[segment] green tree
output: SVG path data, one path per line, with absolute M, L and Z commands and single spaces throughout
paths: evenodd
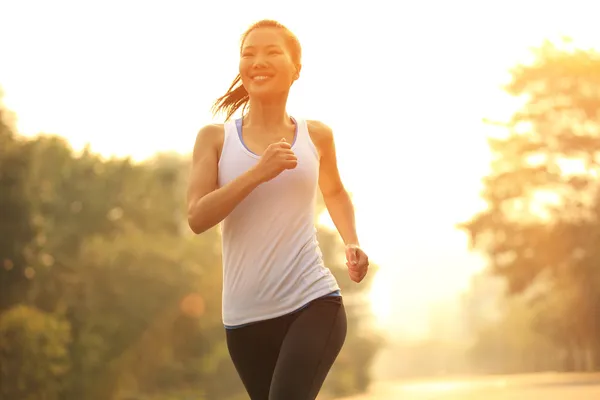
M 600 240 L 600 185 L 600 55 L 594 51 L 578 49 L 568 41 L 556 44 L 546 43 L 534 51 L 534 63 L 514 67 L 511 81 L 505 88 L 509 94 L 523 100 L 523 105 L 504 126 L 509 135 L 489 141 L 495 157 L 490 176 L 485 178 L 483 195 L 489 207 L 462 226 L 471 235 L 473 247 L 488 256 L 490 271 L 506 279 L 510 294 L 524 296 L 529 305 L 536 308 L 538 314 L 530 320 L 536 329 L 573 357 L 580 359 L 583 352 L 588 367 L 600 361 L 600 290 L 600 253 L 598 244 Z M 574 368 L 582 368 L 581 361 Z
M 64 315 L 71 328 L 72 336 L 68 350 L 72 367 L 62 395 L 66 398 L 110 399 L 122 392 L 140 393 L 179 390 L 182 385 L 191 390 L 219 397 L 218 391 L 233 392 L 240 387 L 219 385 L 214 375 L 233 376 L 232 369 L 222 366 L 228 361 L 224 353 L 220 320 L 220 275 L 219 237 L 216 230 L 196 239 L 182 229 L 184 203 L 183 180 L 187 178 L 186 159 L 163 155 L 141 164 L 119 159 L 104 160 L 87 150 L 78 155 L 61 138 L 43 135 L 29 141 L 22 140 L 22 153 L 31 158 L 24 168 L 24 193 L 33 193 L 28 209 L 37 232 L 33 241 L 39 253 L 28 264 L 30 291 L 19 290 L 20 298 L 48 312 Z M 189 304 L 195 295 L 203 303 L 201 316 L 190 315 Z M 195 351 L 181 349 L 187 339 L 198 340 Z M 188 326 L 186 336 L 173 327 Z M 172 377 L 176 365 L 180 365 L 179 376 Z M 12 242 L 21 249 L 29 245 Z M 144 360 L 144 369 L 139 366 L 140 358 Z
M 32 222 L 30 198 L 27 188 L 27 175 L 30 161 L 23 141 L 15 134 L 14 115 L 2 105 L 0 92 L 0 260 L 0 312 L 23 300 L 29 286 L 31 270 L 27 268 L 34 255 L 32 244 L 36 233 Z
M 68 372 L 69 362 L 67 347 L 70 337 L 69 326 L 64 320 L 24 305 L 18 305 L 0 314 L 0 397 L 4 399 L 43 400 L 57 400 L 61 398 L 63 380 Z

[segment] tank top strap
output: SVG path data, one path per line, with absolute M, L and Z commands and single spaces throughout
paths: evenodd
M 229 142 L 231 142 L 231 136 L 236 137 L 233 135 L 237 135 L 237 131 L 236 122 L 235 120 L 229 120 L 224 123 L 224 145 Z
M 319 159 L 319 154 L 317 149 L 311 138 L 310 133 L 308 127 L 307 120 L 302 118 L 297 118 L 299 119 L 295 119 L 297 126 L 297 135 L 296 139 L 297 145 L 307 149 L 313 153 Z
M 222 147 L 218 163 L 219 168 L 224 164 L 222 163 L 228 162 L 227 159 L 233 156 L 235 159 L 236 147 L 236 142 L 237 138 L 234 136 L 238 134 L 237 133 L 235 121 L 226 121 L 223 125 L 224 129 L 224 133 Z

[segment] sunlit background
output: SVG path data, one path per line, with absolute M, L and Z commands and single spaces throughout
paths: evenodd
M 530 58 L 529 48 L 566 34 L 585 47 L 600 44 L 599 9 L 592 1 L 395 1 L 375 0 L 366 2 L 235 0 L 224 2 L 180 1 L 0 1 L 0 37 L 2 41 L 0 76 L 5 105 L 17 113 L 19 132 L 30 136 L 42 132 L 64 135 L 77 151 L 87 145 L 107 157 L 130 155 L 140 161 L 160 151 L 190 153 L 198 128 L 215 120 L 209 110 L 214 99 L 225 92 L 237 72 L 239 36 L 251 23 L 264 18 L 277 19 L 297 34 L 303 46 L 302 76 L 292 89 L 288 111 L 294 116 L 322 120 L 334 128 L 338 149 L 338 160 L 345 184 L 353 194 L 361 243 L 380 268 L 369 296 L 379 326 L 388 337 L 422 338 L 452 329 L 452 319 L 459 318 L 459 295 L 468 288 L 472 275 L 484 267 L 484 259 L 469 251 L 467 235 L 455 227 L 485 206 L 480 198 L 481 178 L 488 173 L 491 157 L 486 138 L 495 132 L 482 119 L 506 119 L 518 105 L 500 89 L 509 78 L 509 68 Z
M 258 0 L 205 3 L 196 1 L 150 2 L 118 1 L 4 1 L 0 37 L 5 38 L 0 73 L 8 106 L 17 112 L 19 129 L 27 135 L 42 132 L 63 134 L 77 150 L 90 142 L 92 149 L 106 155 L 130 155 L 139 160 L 161 151 L 190 153 L 198 128 L 215 120 L 209 113 L 213 100 L 226 91 L 237 71 L 239 38 L 250 23 L 263 18 L 275 18 L 287 26 L 300 38 L 304 51 L 302 76 L 291 92 L 289 110 L 290 114 L 326 122 L 335 130 L 340 168 L 348 189 L 354 194 L 360 238 L 372 259 L 382 265 L 371 294 L 375 310 L 384 327 L 417 336 L 429 330 L 429 307 L 453 298 L 468 285 L 471 274 L 483 267 L 479 258 L 468 253 L 466 236 L 454 227 L 483 206 L 479 198 L 480 182 L 490 163 L 483 118 L 504 118 L 515 109 L 499 86 L 506 82 L 510 67 L 527 58 L 529 47 L 565 35 L 590 42 L 600 37 L 595 15 L 589 1 L 570 2 L 534 1 L 479 2 L 475 1 L 384 1 L 345 3 L 310 1 L 296 3 Z

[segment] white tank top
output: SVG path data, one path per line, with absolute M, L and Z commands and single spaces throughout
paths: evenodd
M 272 180 L 260 185 L 237 206 L 221 223 L 223 255 L 223 323 L 228 328 L 284 315 L 303 307 L 307 302 L 340 290 L 336 280 L 330 271 L 324 264 L 316 235 L 315 218 L 315 204 L 318 186 L 319 164 L 318 152 L 310 137 L 305 120 L 298 120 L 292 148 L 299 162 L 294 170 L 286 170 Z M 244 145 L 241 134 L 241 120 L 225 122 L 223 147 L 218 166 L 218 185 L 222 186 L 239 176 L 257 163 L 260 157 L 252 152 Z

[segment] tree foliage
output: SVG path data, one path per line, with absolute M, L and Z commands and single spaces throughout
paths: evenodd
M 490 272 L 505 279 L 511 295 L 517 296 L 533 311 L 529 321 L 535 332 L 550 340 L 557 351 L 569 353 L 563 364 L 564 369 L 600 367 L 600 221 L 600 64 L 600 55 L 595 51 L 578 49 L 569 40 L 559 43 L 546 43 L 534 51 L 534 63 L 514 67 L 511 81 L 506 87 L 507 93 L 523 100 L 523 105 L 504 126 L 507 136 L 489 140 L 494 157 L 491 174 L 485 178 L 483 196 L 489 207 L 462 226 L 471 236 L 473 247 L 488 256 Z
M 0 368 L 2 379 L 0 387 L 0 397 L 7 399 L 40 400 L 59 400 L 63 387 L 62 383 L 69 370 L 69 360 L 67 350 L 70 338 L 69 325 L 58 316 L 54 316 L 24 305 L 18 305 L 0 315 L 0 343 L 1 359 Z

